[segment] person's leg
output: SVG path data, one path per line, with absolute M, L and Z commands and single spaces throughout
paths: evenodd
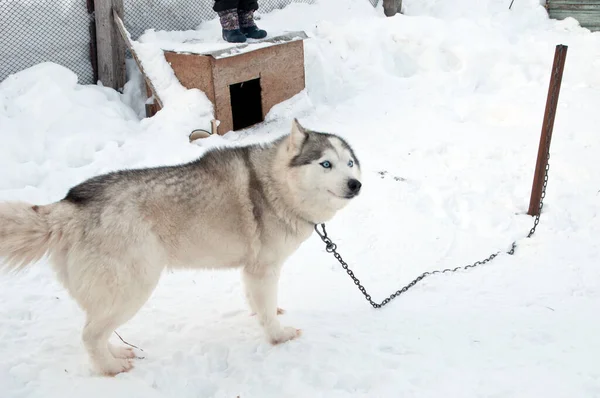
M 257 27 L 254 21 L 253 14 L 258 8 L 258 4 L 257 0 L 239 0 L 238 11 L 239 22 L 241 31 L 245 36 L 249 38 L 258 39 L 263 38 L 267 36 L 267 32 Z
M 222 29 L 222 36 L 225 41 L 236 43 L 246 41 L 246 37 L 240 30 L 238 11 L 238 0 L 216 0 L 213 9 L 219 16 Z

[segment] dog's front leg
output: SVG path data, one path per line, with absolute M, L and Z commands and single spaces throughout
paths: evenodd
M 249 302 L 251 309 L 256 313 L 260 324 L 264 330 L 269 340 L 273 344 L 279 344 L 295 338 L 300 335 L 300 330 L 290 327 L 282 327 L 277 317 L 278 310 L 277 301 L 278 285 L 280 272 L 280 268 L 266 268 L 261 267 L 259 270 L 246 268 L 243 271 L 243 278 L 246 291 L 246 296 Z

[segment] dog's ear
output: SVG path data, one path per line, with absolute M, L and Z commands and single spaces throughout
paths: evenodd
M 292 124 L 291 133 L 289 139 L 289 144 L 288 146 L 290 150 L 294 152 L 298 152 L 302 147 L 305 141 L 308 137 L 308 132 L 299 122 L 295 117 Z

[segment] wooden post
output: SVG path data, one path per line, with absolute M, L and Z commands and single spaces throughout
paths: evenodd
M 394 16 L 396 14 L 401 12 L 401 10 L 402 0 L 383 0 L 383 2 L 384 14 L 388 17 Z
M 117 30 L 113 17 L 113 8 L 122 18 L 124 10 L 123 0 L 94 0 L 96 28 L 98 77 L 101 82 L 106 86 L 118 90 L 122 89 L 126 81 L 125 56 L 125 46 Z
M 91 18 L 89 24 L 88 30 L 90 35 L 89 51 L 90 61 L 92 66 L 93 76 L 93 81 L 95 84 L 98 80 L 98 68 L 97 63 L 98 59 L 97 52 L 96 27 L 95 19 Z M 86 0 L 87 10 L 89 15 L 92 16 L 94 15 L 94 0 Z
M 548 162 L 549 152 L 555 117 L 567 50 L 568 47 L 564 45 L 556 45 L 555 54 L 549 86 L 547 99 L 540 140 L 538 150 L 537 161 L 534 176 L 528 214 L 532 216 L 538 216 L 540 213 L 540 205 L 545 182 L 545 175 Z

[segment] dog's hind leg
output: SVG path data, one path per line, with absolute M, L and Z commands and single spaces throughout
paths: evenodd
M 86 307 L 87 320 L 82 335 L 82 339 L 93 366 L 97 372 L 111 376 L 128 371 L 134 367 L 131 359 L 135 357 L 133 350 L 125 347 L 112 345 L 108 340 L 115 330 L 134 316 L 148 299 L 156 284 L 143 284 L 136 286 L 131 286 L 125 291 L 111 292 L 107 286 L 106 291 L 113 294 L 97 297 L 96 305 Z M 95 286 L 93 290 L 97 292 L 100 286 Z
M 91 361 L 96 371 L 105 375 L 113 376 L 119 373 L 128 371 L 133 368 L 133 364 L 130 359 L 124 358 L 116 358 L 111 351 L 108 340 L 113 331 L 124 322 L 122 314 L 110 314 L 106 316 L 98 316 L 88 313 L 87 321 L 82 334 L 83 341 Z
M 282 327 L 277 317 L 278 312 L 277 297 L 279 278 L 279 267 L 256 270 L 246 267 L 243 271 L 243 277 L 247 298 L 253 311 L 256 312 L 260 324 L 263 328 L 269 340 L 273 344 L 279 344 L 295 338 L 300 335 L 300 330 L 290 327 Z
M 76 279 L 82 284 L 71 293 L 86 313 L 86 322 L 82 334 L 82 339 L 95 372 L 111 376 L 128 371 L 134 366 L 131 359 L 134 355 L 133 351 L 126 348 L 110 344 L 109 339 L 115 330 L 134 316 L 148 299 L 158 282 L 162 269 L 155 264 L 149 263 L 140 266 L 130 258 L 129 261 L 118 262 L 114 259 L 103 264 L 83 264 L 82 268 L 87 268 L 86 275 L 79 275 Z

